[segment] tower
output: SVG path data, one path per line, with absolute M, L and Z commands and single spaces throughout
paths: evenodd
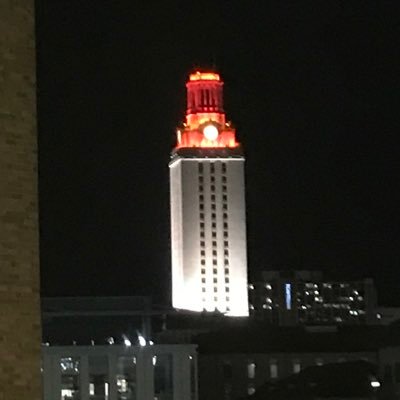
M 229 316 L 248 316 L 247 275 L 246 219 L 245 204 L 244 157 L 240 144 L 236 141 L 235 130 L 226 120 L 223 104 L 223 84 L 218 73 L 208 72 L 197 72 L 190 75 L 186 84 L 187 92 L 187 103 L 186 120 L 182 127 L 177 130 L 177 143 L 171 154 L 170 172 L 172 282 L 172 303 L 174 308 L 195 311 L 218 311 Z

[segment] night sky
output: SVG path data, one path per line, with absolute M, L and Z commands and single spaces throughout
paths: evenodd
M 197 67 L 216 67 L 225 82 L 225 107 L 228 117 L 235 125 L 246 154 L 248 225 L 249 276 L 254 278 L 261 269 L 319 269 L 346 278 L 373 277 L 377 282 L 380 303 L 400 305 L 399 175 L 397 138 L 400 124 L 400 79 L 399 74 L 400 14 L 395 2 L 356 1 L 160 1 L 104 1 L 38 0 L 37 7 L 39 152 L 42 294 L 47 295 L 120 295 L 153 294 L 157 302 L 168 302 L 170 280 L 168 160 L 175 138 L 175 128 L 185 116 L 185 79 Z

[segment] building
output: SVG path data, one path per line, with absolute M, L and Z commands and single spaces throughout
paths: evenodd
M 374 324 L 378 323 L 376 311 L 376 293 L 374 284 L 371 279 L 364 279 L 356 281 L 344 281 L 330 280 L 320 271 L 262 271 L 261 279 L 249 285 L 250 314 L 256 318 L 268 321 L 274 324 L 287 325 L 304 324 L 308 325 L 353 324 Z
M 350 363 L 363 362 L 375 365 L 377 370 L 380 362 L 379 355 L 379 334 L 371 327 L 341 327 L 321 332 L 310 332 L 302 327 L 278 327 L 261 324 L 238 329 L 230 327 L 216 332 L 206 333 L 198 337 L 199 355 L 198 363 L 199 377 L 199 398 L 210 400 L 234 400 L 255 394 L 256 398 L 275 398 L 272 394 L 285 380 L 316 367 L 328 367 L 335 364 L 343 364 L 335 368 L 338 372 Z M 347 380 L 342 382 L 343 387 L 350 388 L 358 387 L 352 379 L 361 371 L 357 366 L 347 370 Z M 332 398 L 348 398 L 334 395 L 336 390 L 327 389 L 324 393 Z M 377 374 L 366 376 L 372 381 L 381 382 L 381 376 Z M 301 399 L 323 398 L 326 396 L 314 397 L 301 397 Z M 271 389 L 271 393 L 266 393 L 265 388 Z M 276 398 L 294 398 L 292 396 Z
M 43 360 L 43 373 L 44 400 L 52 400 L 56 399 L 67 400 L 146 400 L 150 399 L 167 400 L 197 400 L 197 362 L 196 347 L 192 345 L 144 345 L 132 346 L 128 345 L 88 346 L 44 346 L 42 350 Z
M 229 316 L 248 316 L 247 277 L 246 223 L 244 169 L 244 157 L 240 144 L 236 141 L 235 130 L 226 119 L 223 107 L 223 83 L 218 74 L 209 72 L 197 72 L 190 75 L 187 84 L 187 103 L 186 122 L 177 131 L 177 143 L 171 154 L 170 174 L 172 278 L 172 304 L 177 309 L 196 311 L 218 311 Z
M 40 325 L 39 280 L 38 223 L 36 114 L 34 0 L 29 0 L 1 1 L 0 10 L 0 176 L 0 302 L 1 306 L 0 319 L 0 399 L 26 399 L 37 400 L 41 397 L 40 380 Z

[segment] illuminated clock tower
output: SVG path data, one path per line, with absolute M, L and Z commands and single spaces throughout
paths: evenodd
M 172 302 L 174 308 L 195 311 L 218 311 L 229 316 L 248 316 L 246 226 L 244 167 L 244 157 L 240 144 L 236 141 L 235 130 L 226 120 L 223 105 L 223 83 L 218 74 L 210 72 L 197 72 L 190 75 L 187 84 L 187 103 L 186 122 L 177 131 L 177 143 L 171 155 L 170 168 L 172 279 Z

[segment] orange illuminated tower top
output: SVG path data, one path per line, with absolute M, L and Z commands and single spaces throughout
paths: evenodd
M 225 114 L 223 107 L 223 83 L 220 78 L 219 74 L 212 72 L 203 72 L 197 71 L 189 76 L 189 79 L 186 84 L 187 90 L 187 102 L 186 121 L 181 128 L 177 129 L 177 142 L 176 149 L 185 148 L 207 148 L 211 149 L 220 148 L 236 148 L 240 145 L 236 142 L 235 129 L 231 127 L 229 123 L 226 123 Z

